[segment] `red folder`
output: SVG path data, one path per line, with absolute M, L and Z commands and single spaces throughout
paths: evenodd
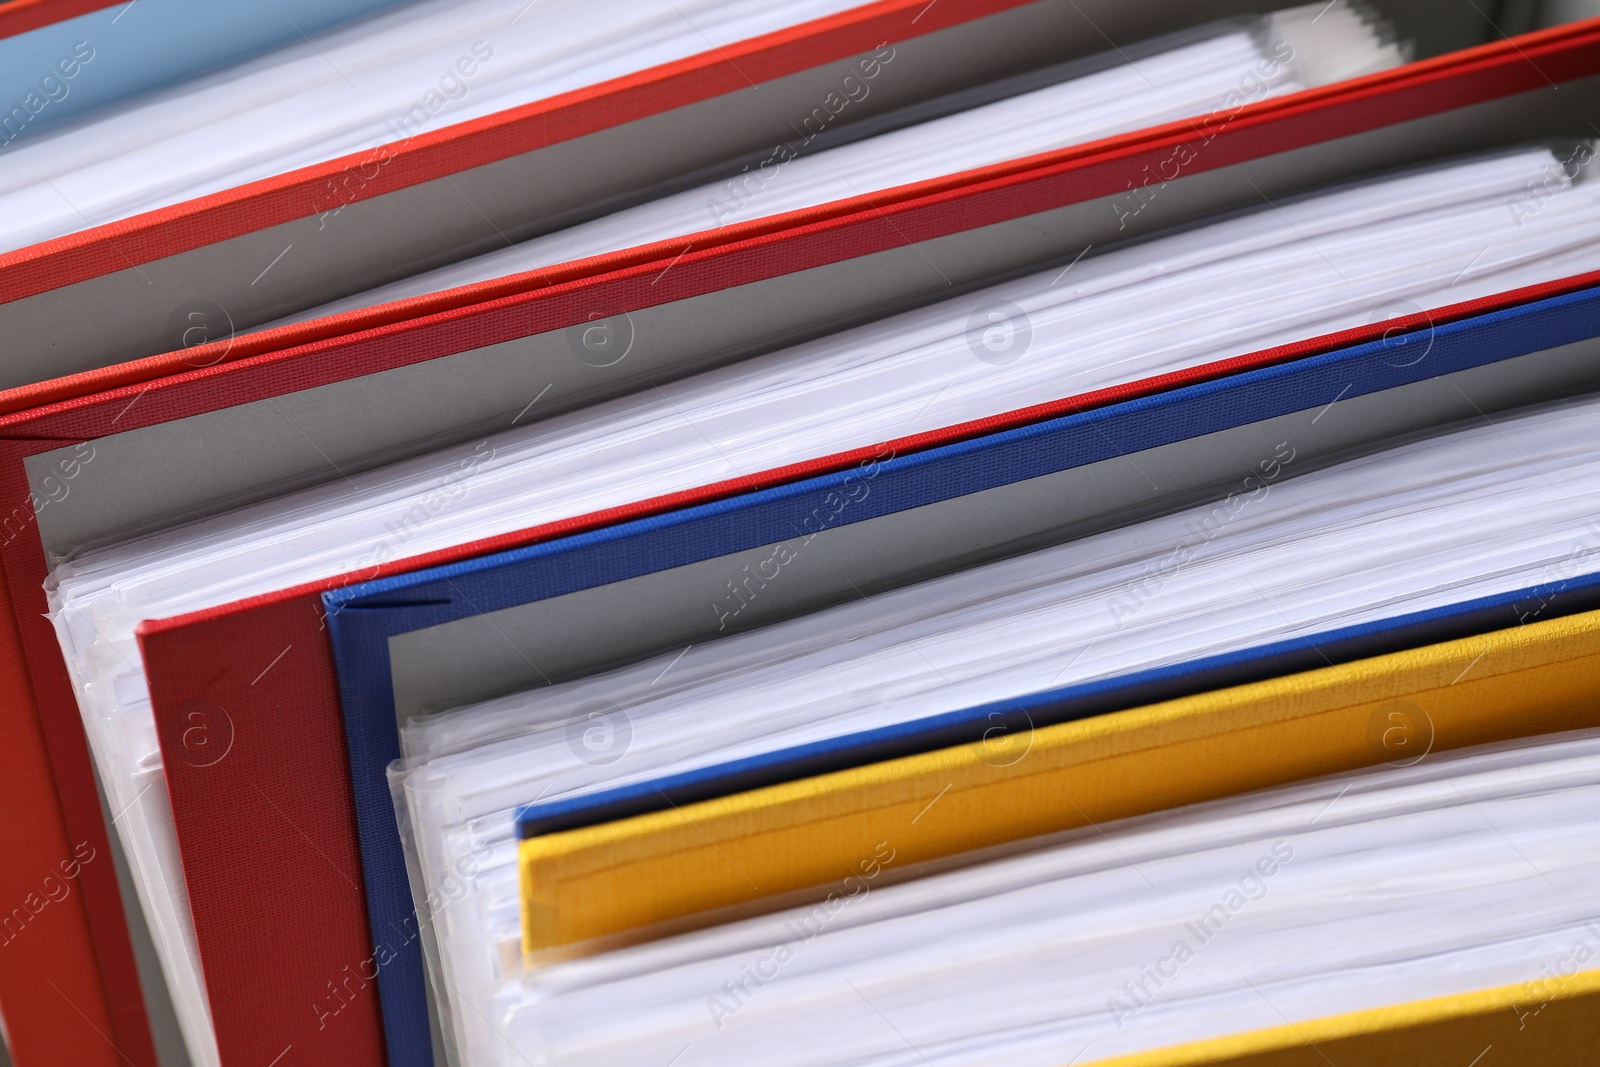
M 709 247 L 669 243 L 190 351 L 12 393 L 0 425 L 0 489 L 12 519 L 0 552 L 17 632 L 58 778 L 84 786 L 88 770 L 77 711 L 42 595 L 48 550 L 69 547 L 83 529 L 60 533 L 48 505 L 37 523 L 28 502 L 50 453 L 88 443 L 106 459 L 82 467 L 81 496 L 104 471 L 148 455 L 170 463 L 164 477 L 212 468 L 220 457 L 175 451 L 180 432 L 261 456 L 269 437 L 229 437 L 267 404 L 309 405 L 341 388 L 386 387 L 448 366 L 452 388 L 469 393 L 474 373 L 497 394 L 507 379 L 488 348 L 559 340 L 569 328 L 685 311 L 712 330 L 723 325 L 703 310 L 747 299 L 782 307 L 824 291 L 835 294 L 837 322 L 873 312 L 847 282 L 932 256 L 982 275 L 1020 264 L 1005 256 L 1047 258 L 1064 248 L 1030 236 L 1064 221 L 1068 233 L 1117 233 L 1131 214 L 1137 228 L 1246 203 L 1239 188 L 1293 189 L 1300 165 L 1360 170 L 1358 149 L 1395 162 L 1490 144 L 1508 128 L 1531 137 L 1593 112 L 1600 89 L 1600 22 L 1545 32 L 1227 113 L 728 229 Z M 142 642 L 214 1021 L 225 1064 L 270 1062 L 288 1050 L 310 1062 L 381 1063 L 381 1036 L 370 986 L 346 985 L 351 998 L 325 1027 L 310 1007 L 371 955 L 360 891 L 354 827 L 339 737 L 337 693 L 316 599 L 325 588 L 585 528 L 751 487 L 743 481 L 518 534 L 144 627 Z M 1113 391 L 1117 399 L 1355 341 L 1350 334 Z M 1112 399 L 1077 398 L 899 444 L 911 449 Z M 184 738 L 195 717 L 227 732 L 232 744 L 221 761 L 185 760 Z M 853 22 L 832 54 L 852 55 L 886 23 Z M 568 383 L 566 403 L 580 403 L 622 382 L 579 376 Z M 731 354 L 787 338 L 718 334 L 714 347 Z M 943 287 L 914 278 L 882 300 L 920 301 Z M 875 4 L 871 19 L 912 18 L 916 4 Z M 805 466 L 761 477 L 759 485 L 818 472 Z M 69 813 L 68 825 L 100 818 L 85 807 Z M 419 424 L 407 447 L 419 448 L 432 431 Z M 277 488 L 262 483 L 238 491 L 258 498 Z M 821 47 L 785 39 L 774 52 Z M 22 276 L 0 260 L 0 285 Z M 150 243 L 164 230 L 128 230 Z M 188 500 L 191 507 L 219 506 L 219 498 Z M 179 218 L 171 234 L 199 233 Z M 218 201 L 219 219 L 240 209 Z M 90 238 L 77 262 L 92 263 Z
M 13 1061 L 19 1064 L 77 1063 L 110 1066 L 125 1062 L 155 1067 L 155 1058 L 103 824 L 80 837 L 70 836 L 59 803 L 48 752 L 29 691 L 15 681 L 27 677 L 13 617 L 7 612 L 0 626 L 0 671 L 7 680 L 0 697 L 0 800 L 5 812 L 5 861 L 0 866 L 0 888 L 7 910 L 0 918 L 0 1002 Z M 101 820 L 97 805 L 84 815 Z
M 80 738 L 64 743 L 62 794 L 77 796 L 70 823 L 59 797 L 57 776 L 30 690 L 13 619 L 8 612 L 0 630 L 0 766 L 0 810 L 5 811 L 5 855 L 0 874 L 0 1009 L 11 1059 L 22 1067 L 62 1063 L 156 1067 L 156 1059 L 105 830 Z M 111 5 L 107 0 L 17 0 L 0 6 L 0 42 L 14 49 L 10 62 L 25 62 L 48 80 L 34 100 L 4 100 L 0 117 L 11 118 L 13 108 L 24 108 L 22 120 L 13 119 L 0 144 L 25 134 L 36 110 L 69 98 L 85 68 L 56 35 L 35 44 L 18 38 Z
M 838 14 L 536 102 L 0 255 L 0 325 L 21 356 L 49 358 L 56 369 L 35 380 L 104 369 L 94 384 L 102 389 L 188 369 L 180 349 L 196 337 L 229 335 L 421 269 L 505 244 L 602 211 L 632 192 L 782 142 L 856 63 L 886 41 L 901 49 L 892 78 L 880 78 L 860 105 L 857 118 L 1053 61 L 1106 50 L 1105 32 L 1129 42 L 1226 15 L 1272 10 L 1274 0 L 1196 0 L 1136 5 L 1068 0 L 879 0 Z M 350 328 L 322 321 L 270 339 L 241 338 L 223 358 L 232 359 Z M 49 383 L 17 391 L 29 405 L 61 399 L 77 386 Z M 263 269 L 291 245 L 295 252 L 263 277 Z

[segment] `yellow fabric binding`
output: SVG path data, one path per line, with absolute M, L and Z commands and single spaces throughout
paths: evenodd
M 807 890 L 821 897 L 888 842 L 897 869 L 979 848 L 1442 750 L 1600 724 L 1600 612 L 1591 612 L 1011 735 L 999 744 L 977 743 L 848 770 L 606 824 L 533 838 L 519 843 L 525 952 L 537 952 Z
M 1116 1058 L 1082 1063 L 1080 1067 L 1358 1067 L 1589 1067 L 1600 1062 L 1600 970 L 1577 971 L 1553 961 L 1542 979 L 1518 985 L 1324 1018 Z

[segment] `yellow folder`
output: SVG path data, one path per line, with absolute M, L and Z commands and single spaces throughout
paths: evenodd
M 824 898 L 885 840 L 894 843 L 897 869 L 958 862 L 961 853 L 1381 763 L 1414 763 L 1432 752 L 1600 725 L 1600 610 L 1465 638 L 829 774 L 604 824 L 525 839 L 519 846 L 525 952 L 533 963 L 687 928 L 720 918 Z M 1435 1064 L 1468 1067 L 1490 1045 L 1480 1064 L 1600 1064 L 1600 970 L 1573 970 L 1536 983 L 1346 1015 L 1107 1061 L 1120 1067 L 1191 1064 Z
M 1311 1020 L 1117 1058 L 1081 1063 L 1078 1067 L 1439 1067 L 1586 1067 L 1600 1063 L 1600 969 L 1564 973 L 1550 969 L 1542 979 L 1518 985 Z

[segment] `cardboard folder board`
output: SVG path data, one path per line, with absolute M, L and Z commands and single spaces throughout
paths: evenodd
M 1125 238 L 1370 170 L 1537 136 L 1581 134 L 1600 88 L 1600 28 L 1579 26 L 1475 50 L 1355 82 L 894 192 L 731 228 L 707 249 L 663 244 L 521 278 L 514 292 L 488 285 L 449 297 L 457 306 L 284 348 L 241 352 L 224 341 L 128 371 L 136 379 L 191 362 L 184 372 L 77 396 L 112 379 L 93 373 L 59 386 L 69 398 L 0 418 L 5 570 L 33 698 L 64 802 L 69 833 L 103 837 L 81 727 L 40 589 L 52 557 L 294 488 L 506 427 L 536 396 L 545 415 L 919 303 Z M 324 1027 L 306 1006 L 373 952 L 365 924 L 353 810 L 341 758 L 337 695 L 317 598 L 327 583 L 150 630 L 145 648 L 195 923 L 223 1060 L 276 1057 L 288 1045 L 375 1063 L 383 1045 L 369 983 Z M 223 761 L 184 760 L 183 728 L 214 720 L 233 743 Z M 605 367 L 584 361 L 580 334 L 599 325 L 629 339 L 627 358 Z M 526 531 L 465 549 L 462 556 L 624 518 L 606 514 L 550 531 Z M 629 517 L 817 472 L 806 469 L 650 505 Z M 255 847 L 241 857 L 235 834 L 241 812 L 257 814 Z M 1060 414 L 1049 410 L 952 431 L 952 438 Z M 338 585 L 440 560 L 382 562 Z M 1321 349 L 1303 346 L 1258 357 L 1268 363 Z M 1118 392 L 1117 399 L 1178 384 L 1171 380 Z M 1189 381 L 1255 364 L 1248 361 L 1183 379 Z M 16 404 L 55 393 L 10 393 Z

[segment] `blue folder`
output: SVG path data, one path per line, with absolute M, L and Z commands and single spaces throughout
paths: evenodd
M 1304 412 L 1319 422 L 1345 406 L 1369 421 L 1346 434 L 1369 449 L 1440 424 L 1442 408 L 1429 409 L 1423 398 L 1456 395 L 1466 415 L 1600 386 L 1600 288 L 1590 288 L 1393 337 L 885 460 L 873 474 L 871 494 L 841 510 L 833 506 L 857 471 L 835 473 L 463 562 L 346 587 L 323 594 L 339 683 L 369 914 L 375 935 L 416 920 L 385 768 L 400 756 L 392 639 L 483 615 L 651 576 L 785 541 L 825 517 L 827 529 L 894 522 L 896 530 L 973 495 L 1029 484 L 1104 462 L 1179 446 L 1199 455 L 1212 445 Z M 1057 722 L 1511 625 L 1537 610 L 1541 619 L 1600 606 L 1600 575 L 1589 575 L 1518 592 L 983 706 L 670 777 L 650 783 L 522 809 L 518 825 L 525 836 L 584 825 L 656 808 L 973 740 L 1000 722 L 1014 728 Z M 421 954 L 415 943 L 379 977 L 385 1019 L 424 1017 L 425 985 Z M 429 1050 L 397 1048 L 391 1039 L 391 1062 L 424 1064 Z M 617 657 L 597 654 L 595 667 L 614 665 Z M 628 650 L 635 660 L 664 648 Z M 1005 511 L 996 508 L 990 521 L 1006 523 Z

